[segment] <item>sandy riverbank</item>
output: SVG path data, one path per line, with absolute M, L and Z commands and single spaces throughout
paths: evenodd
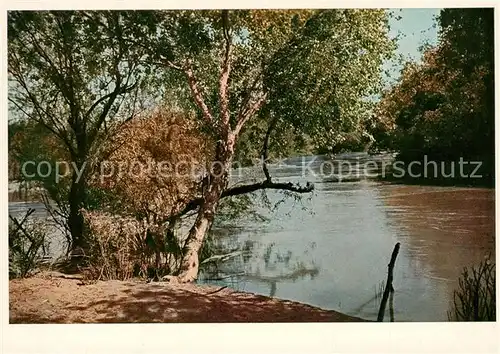
M 10 323 L 104 323 L 131 322 L 135 323 L 168 322 L 186 323 L 213 322 L 354 322 L 363 320 L 333 311 L 320 309 L 304 304 L 235 291 L 227 288 L 221 290 L 217 287 L 188 284 L 148 283 L 132 281 L 102 281 L 85 286 L 80 279 L 63 278 L 60 274 L 41 273 L 31 278 L 10 280 L 9 285 L 9 315 Z

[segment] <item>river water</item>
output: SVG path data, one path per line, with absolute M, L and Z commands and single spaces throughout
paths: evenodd
M 399 241 L 401 246 L 394 271 L 394 321 L 446 321 L 451 299 L 463 267 L 476 265 L 489 253 L 494 260 L 495 244 L 495 211 L 494 190 L 490 189 L 404 185 L 382 183 L 372 179 L 363 178 L 340 182 L 325 167 L 326 157 L 299 157 L 271 167 L 271 175 L 278 177 L 277 181 L 315 182 L 315 192 L 300 203 L 291 198 L 286 199 L 275 211 L 261 210 L 270 220 L 266 223 L 248 222 L 239 227 L 220 230 L 222 242 L 246 252 L 217 266 L 206 263 L 199 282 L 215 283 L 246 291 L 298 301 L 371 320 L 376 319 L 381 296 L 381 288 L 387 279 L 387 268 L 394 245 Z M 353 162 L 365 159 L 364 154 L 348 154 L 339 158 Z M 273 203 L 283 198 L 279 191 L 266 191 L 269 198 Z M 389 320 L 389 310 L 384 320 Z
M 338 168 L 331 169 L 330 158 L 313 156 L 292 158 L 269 168 L 276 181 L 313 182 L 316 190 L 299 201 L 288 197 L 273 211 L 263 207 L 258 211 L 268 218 L 269 222 L 238 221 L 237 227 L 226 227 L 216 230 L 216 242 L 227 248 L 244 251 L 220 264 L 208 263 L 203 266 L 198 282 L 225 285 L 244 291 L 293 300 L 371 320 L 376 320 L 381 295 L 380 290 L 387 278 L 387 268 L 394 245 L 399 241 L 401 246 L 394 271 L 394 321 L 447 321 L 447 311 L 463 267 L 477 265 L 489 252 L 494 259 L 495 245 L 495 211 L 494 189 L 446 187 L 390 184 L 359 176 L 338 181 Z M 364 154 L 346 154 L 335 161 L 351 161 L 351 172 L 366 171 L 364 167 L 358 168 L 357 162 L 367 162 L 368 156 Z M 40 217 L 47 217 L 42 204 L 9 203 L 9 213 L 20 214 L 28 207 L 35 207 Z M 283 199 L 281 192 L 270 190 L 266 193 L 272 205 Z M 239 175 L 240 182 L 260 172 L 252 169 L 243 169 Z M 59 236 L 59 241 L 54 241 L 52 250 L 62 252 L 64 245 Z M 368 158 L 382 163 L 386 158 L 378 156 Z

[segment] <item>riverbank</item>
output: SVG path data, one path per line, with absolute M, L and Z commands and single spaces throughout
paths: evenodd
M 281 300 L 249 293 L 239 292 L 227 288 L 190 284 L 148 283 L 136 281 L 102 281 L 86 285 L 76 276 L 65 276 L 59 273 L 39 273 L 33 277 L 25 279 L 14 279 L 9 282 L 9 323 L 149 323 L 153 322 L 168 323 L 247 322 L 356 322 L 364 320 L 333 311 L 322 309 L 296 302 Z

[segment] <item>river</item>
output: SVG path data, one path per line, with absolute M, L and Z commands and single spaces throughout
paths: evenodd
M 315 192 L 310 196 L 304 197 L 301 204 L 289 197 L 274 212 L 264 208 L 260 211 L 270 219 L 267 223 L 248 222 L 222 232 L 221 241 L 248 251 L 216 267 L 207 265 L 199 281 L 225 285 L 241 290 L 298 301 L 371 320 L 376 320 L 380 299 L 380 290 L 387 278 L 387 268 L 394 245 L 399 241 L 401 245 L 394 272 L 394 321 L 446 321 L 451 300 L 463 267 L 476 265 L 488 254 L 495 257 L 495 209 L 494 190 L 488 189 L 388 184 L 365 178 L 349 182 L 340 182 L 325 170 L 325 157 L 298 157 L 270 167 L 271 175 L 277 176 L 279 181 L 315 182 Z M 347 154 L 339 159 L 353 161 L 363 159 L 362 154 Z M 278 191 L 267 191 L 270 201 L 279 201 L 281 197 Z
M 339 171 L 329 169 L 331 160 L 325 157 L 294 157 L 269 167 L 276 181 L 314 182 L 315 191 L 298 201 L 288 197 L 273 211 L 263 207 L 258 210 L 268 218 L 268 222 L 238 221 L 237 227 L 224 227 L 215 230 L 216 242 L 225 247 L 245 251 L 217 266 L 208 262 L 201 271 L 199 282 L 226 285 L 237 289 L 301 302 L 371 320 L 376 319 L 380 298 L 380 290 L 387 278 L 387 267 L 394 245 L 399 241 L 401 246 L 394 271 L 394 321 L 446 321 L 449 307 L 463 267 L 476 265 L 489 253 L 495 257 L 495 209 L 494 190 L 490 189 L 404 185 L 384 183 L 368 178 L 344 179 L 341 183 L 335 176 Z M 9 213 L 16 214 L 30 206 L 36 208 L 41 217 L 45 215 L 42 204 L 9 203 Z M 335 161 L 363 162 L 369 159 L 366 154 L 347 154 L 339 157 Z M 235 180 L 241 182 L 260 172 L 253 169 L 242 169 Z M 271 204 L 279 201 L 284 197 L 279 191 L 266 191 Z M 55 242 L 53 249 L 60 251 L 65 247 Z M 384 161 L 385 157 L 375 156 L 369 160 Z

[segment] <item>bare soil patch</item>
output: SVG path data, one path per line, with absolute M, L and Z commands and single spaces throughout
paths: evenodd
M 362 321 L 361 319 L 295 302 L 281 300 L 248 293 L 239 292 L 226 288 L 219 291 L 220 287 L 204 286 L 192 284 L 148 283 L 136 281 L 100 281 L 94 284 L 86 285 L 77 277 L 68 277 L 61 274 L 44 272 L 28 279 L 17 279 L 9 281 L 9 315 L 10 323 L 150 323 L 154 322 L 169 323 L 242 322 L 345 322 Z

